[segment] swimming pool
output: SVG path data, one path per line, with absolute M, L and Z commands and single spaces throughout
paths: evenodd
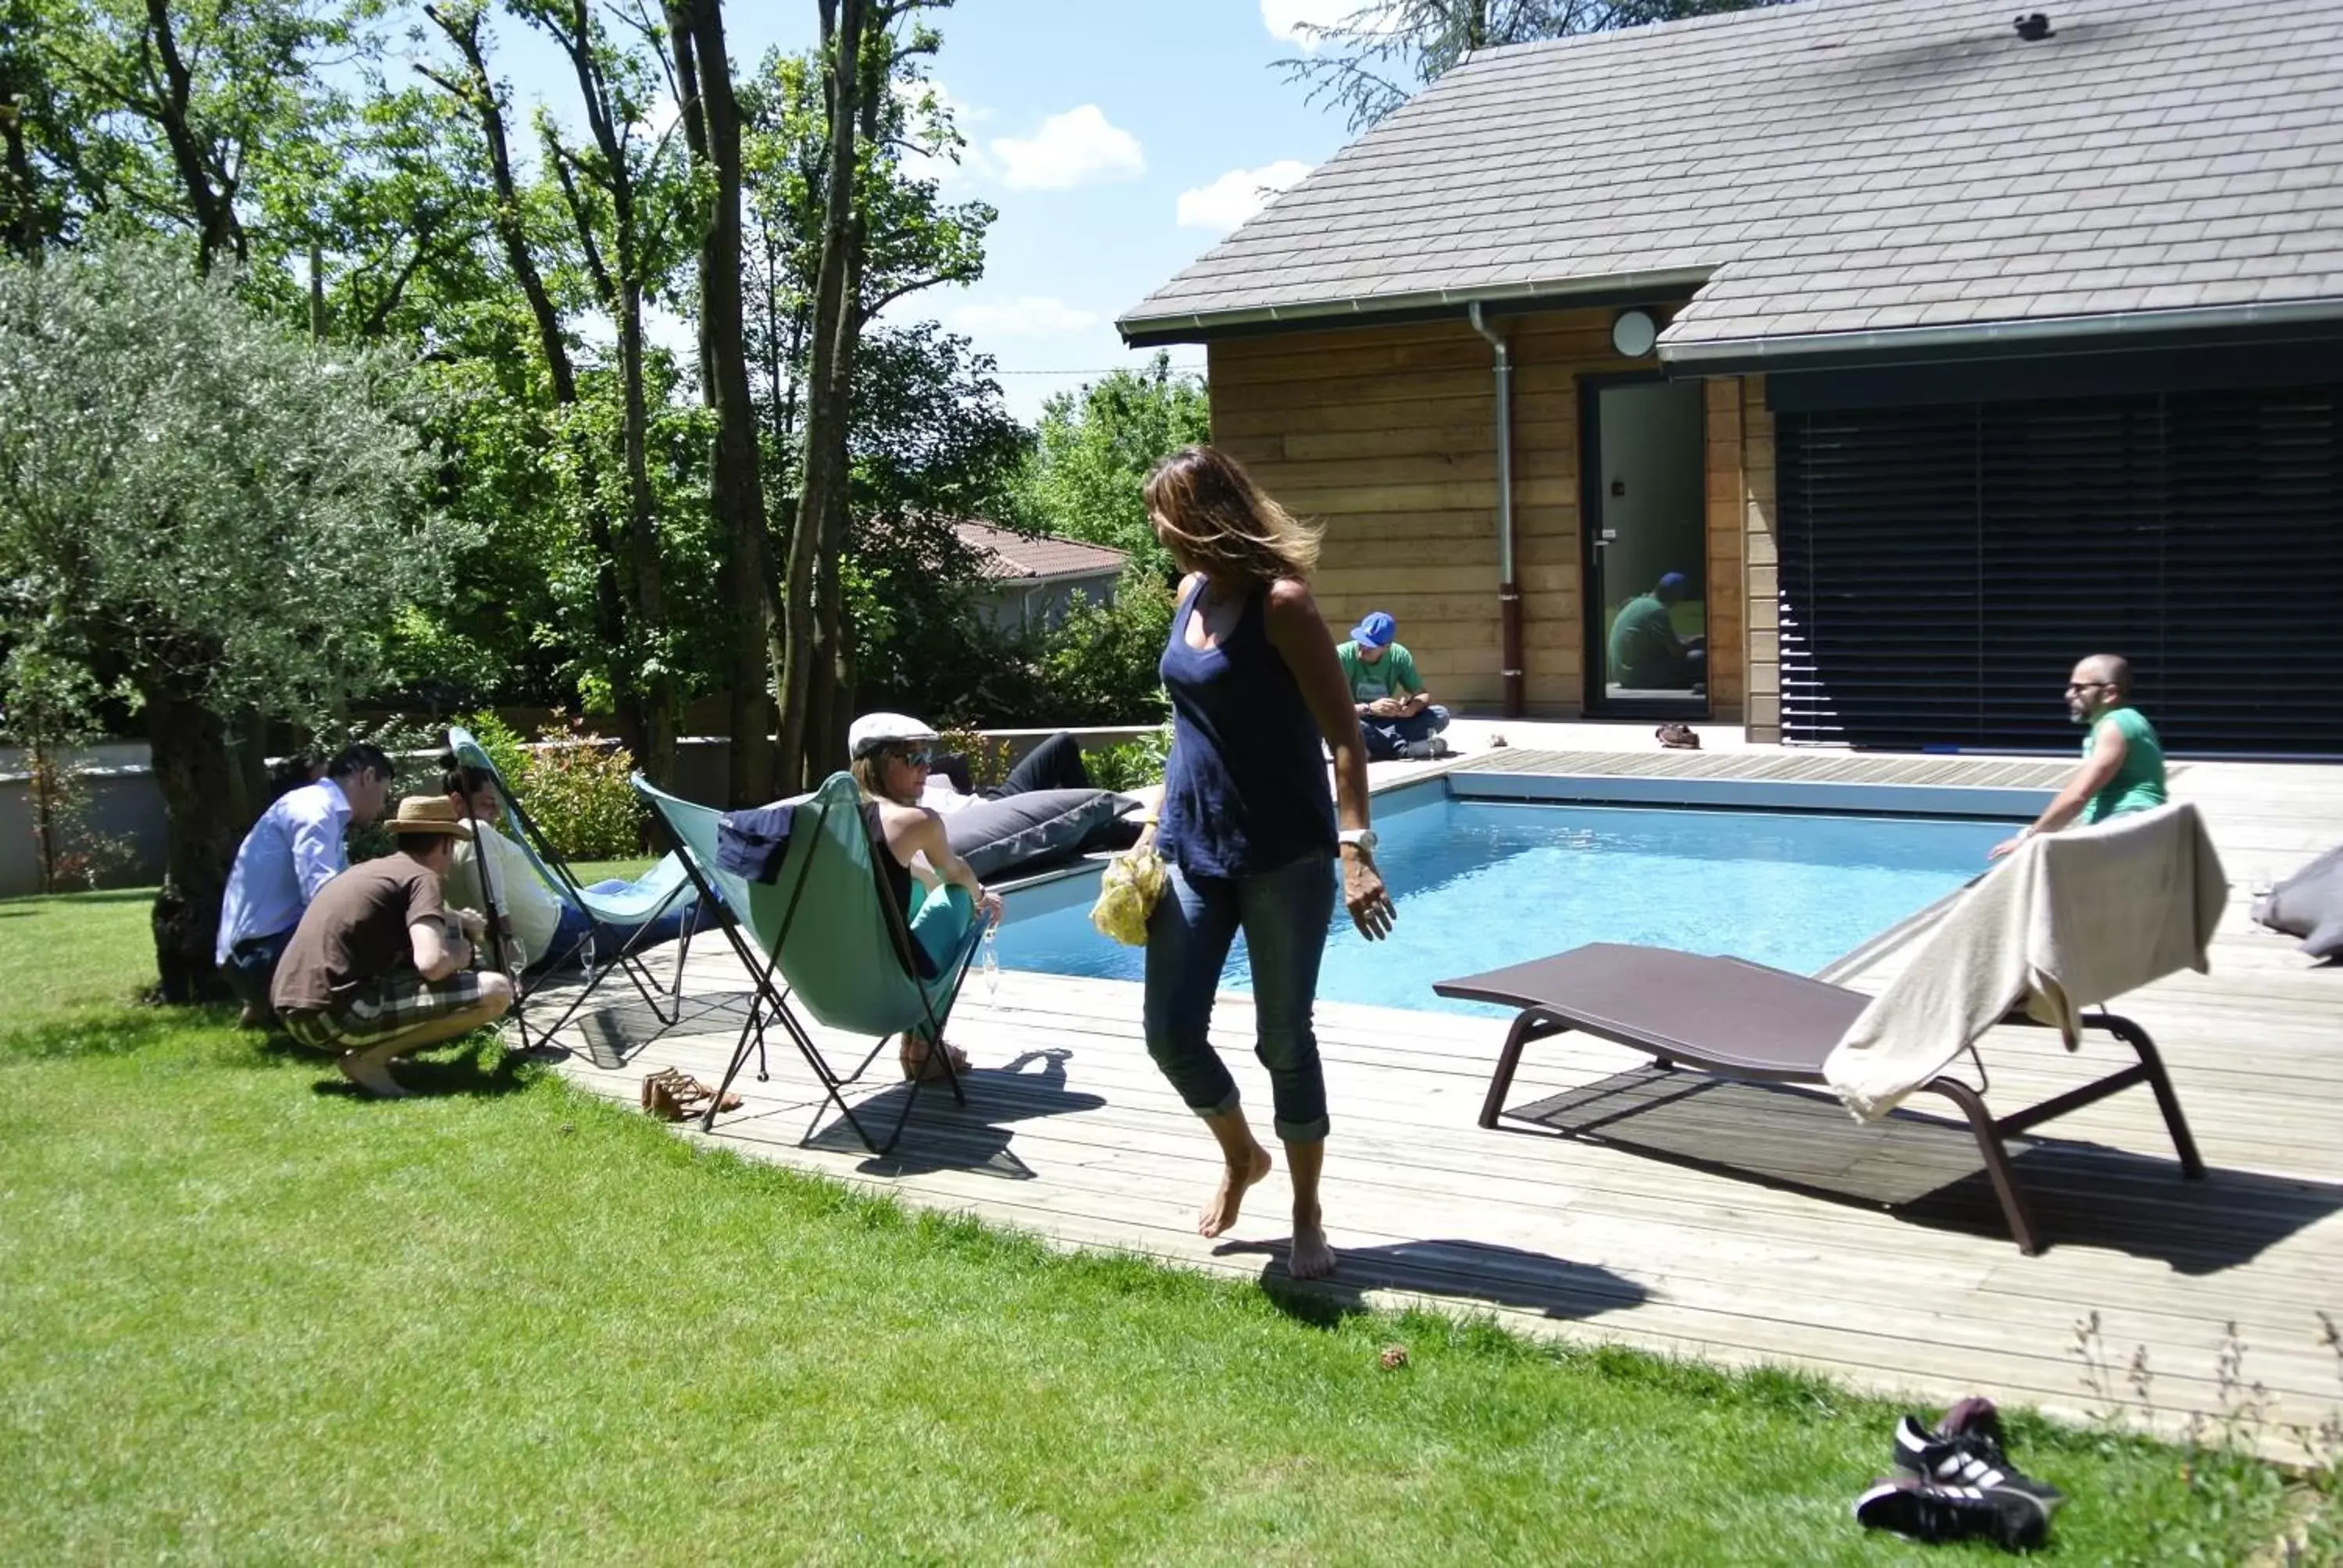
M 1327 1000 L 1481 1014 L 1499 1010 L 1436 997 L 1432 983 L 1598 940 L 1657 945 L 1737 957 L 1798 972 L 1812 972 L 1954 890 L 1985 869 L 1986 850 L 2013 829 L 2008 822 L 1730 810 L 1564 806 L 1453 799 L 1441 792 L 1408 790 L 1414 799 L 1377 799 L 1378 860 L 1396 900 L 1400 923 L 1389 942 L 1367 944 L 1342 915 L 1333 921 L 1319 991 Z M 1103 939 L 1087 922 L 1095 879 L 1083 876 L 1071 885 L 1012 894 L 996 948 L 1002 967 L 1127 980 L 1143 978 L 1143 952 Z M 1222 977 L 1227 990 L 1249 989 L 1249 969 L 1241 940 Z

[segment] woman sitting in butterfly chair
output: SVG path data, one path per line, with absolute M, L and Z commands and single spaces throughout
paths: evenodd
M 928 778 L 936 732 L 900 714 L 877 713 L 856 719 L 850 731 L 850 768 L 872 818 L 873 838 L 883 839 L 889 852 L 880 864 L 908 920 L 911 937 L 932 969 L 940 967 L 959 948 L 974 919 L 998 920 L 1002 910 L 999 896 L 985 889 L 970 866 L 951 850 L 940 815 L 917 804 Z M 943 1068 L 924 1035 L 911 1031 L 903 1037 L 900 1059 L 907 1078 L 942 1077 Z M 963 1052 L 946 1044 L 954 1071 L 966 1071 L 969 1063 Z

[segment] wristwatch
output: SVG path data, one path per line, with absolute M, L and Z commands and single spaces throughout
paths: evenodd
M 1363 853 L 1373 855 L 1379 841 L 1376 832 L 1371 828 L 1342 829 L 1337 836 L 1339 843 L 1345 846 L 1354 846 Z

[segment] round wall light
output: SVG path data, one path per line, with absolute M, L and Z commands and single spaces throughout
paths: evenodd
M 1624 357 L 1632 359 L 1640 358 L 1651 353 L 1655 345 L 1658 329 L 1652 316 L 1643 309 L 1629 309 L 1620 313 L 1613 323 L 1611 337 L 1615 351 Z

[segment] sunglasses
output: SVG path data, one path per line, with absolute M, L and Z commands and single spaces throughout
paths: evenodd
M 2070 682 L 2066 689 L 2069 693 L 2096 689 L 2102 689 L 2109 687 L 2114 683 L 2104 681 Z
M 912 768 L 927 768 L 931 765 L 932 754 L 928 749 L 921 749 L 896 751 L 892 754 Z

